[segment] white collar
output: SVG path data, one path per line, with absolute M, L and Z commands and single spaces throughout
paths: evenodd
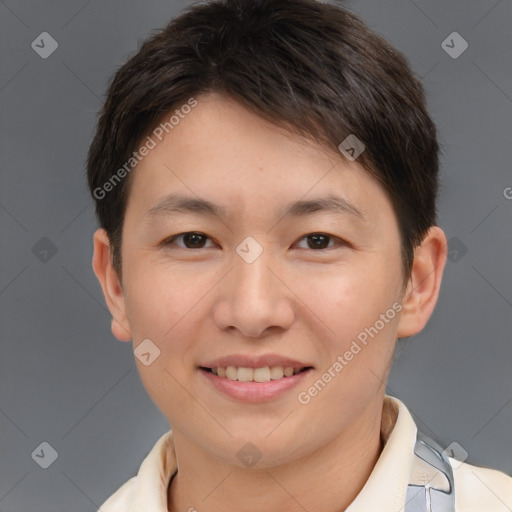
M 394 512 L 403 507 L 413 460 L 413 452 L 416 439 L 417 428 L 412 417 L 406 407 L 399 399 L 385 395 L 381 431 L 384 448 L 364 487 L 345 512 L 367 512 L 372 509 L 380 512 Z M 128 504 L 130 512 L 138 512 L 142 510 L 153 512 L 167 512 L 167 495 L 169 481 L 177 468 L 174 446 L 173 432 L 169 431 L 160 437 L 141 465 L 137 476 L 132 483 L 134 488 Z M 130 489 L 125 487 L 126 492 Z

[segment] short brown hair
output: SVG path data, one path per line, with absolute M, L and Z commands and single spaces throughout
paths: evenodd
M 95 200 L 96 212 L 100 225 L 107 231 L 112 248 L 114 267 L 121 277 L 121 249 L 123 221 L 131 179 L 129 174 L 101 198 L 97 192 L 132 155 L 142 140 L 169 113 L 192 97 L 213 92 L 227 95 L 265 119 L 334 149 L 349 135 L 353 134 L 364 143 L 366 148 L 357 161 L 383 185 L 392 203 L 400 229 L 404 287 L 409 279 L 414 257 L 414 249 L 423 239 L 428 229 L 437 223 L 438 161 L 439 149 L 435 125 L 427 111 L 422 84 L 413 74 L 404 56 L 381 37 L 374 33 L 353 13 L 336 6 L 309 0 L 215 0 L 190 7 L 146 41 L 141 47 L 116 73 L 109 87 L 106 101 L 100 114 L 96 133 L 89 150 L 87 171 L 89 188 Z

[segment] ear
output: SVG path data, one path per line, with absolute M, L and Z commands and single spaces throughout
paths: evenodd
M 93 269 L 101 285 L 107 306 L 112 316 L 112 323 L 111 328 L 113 335 L 121 341 L 131 341 L 132 337 L 130 328 L 126 314 L 126 309 L 123 291 L 116 272 L 112 264 L 110 241 L 106 232 L 104 229 L 97 229 L 93 236 L 94 248 L 94 253 L 92 263 Z
M 404 338 L 418 333 L 424 328 L 432 313 L 438 298 L 443 273 L 447 258 L 447 241 L 443 230 L 437 226 L 433 226 L 426 234 L 420 246 L 416 247 L 414 255 L 414 261 L 410 279 L 402 303 L 403 307 L 397 332 L 397 338 Z

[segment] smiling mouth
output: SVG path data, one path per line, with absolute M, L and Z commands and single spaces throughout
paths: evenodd
M 200 367 L 199 368 L 204 371 L 215 375 L 220 378 L 228 379 L 233 381 L 252 382 L 268 382 L 272 380 L 277 380 L 285 378 L 288 378 L 311 369 L 313 368 L 310 365 L 302 368 L 298 368 L 279 366 L 269 366 L 258 368 L 239 367 L 233 366 L 229 366 L 225 367 L 218 367 L 214 368 Z

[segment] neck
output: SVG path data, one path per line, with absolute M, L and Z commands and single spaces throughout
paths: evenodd
M 382 451 L 381 428 L 383 399 L 381 395 L 344 431 L 307 456 L 265 469 L 245 468 L 228 464 L 205 452 L 181 432 L 173 428 L 176 457 L 179 469 L 168 488 L 168 510 L 174 512 L 201 510 L 201 512 L 217 512 L 221 510 L 236 510 L 240 512 L 255 512 L 263 509 L 267 512 L 317 510 L 321 508 L 323 512 L 343 512 L 363 488 Z

